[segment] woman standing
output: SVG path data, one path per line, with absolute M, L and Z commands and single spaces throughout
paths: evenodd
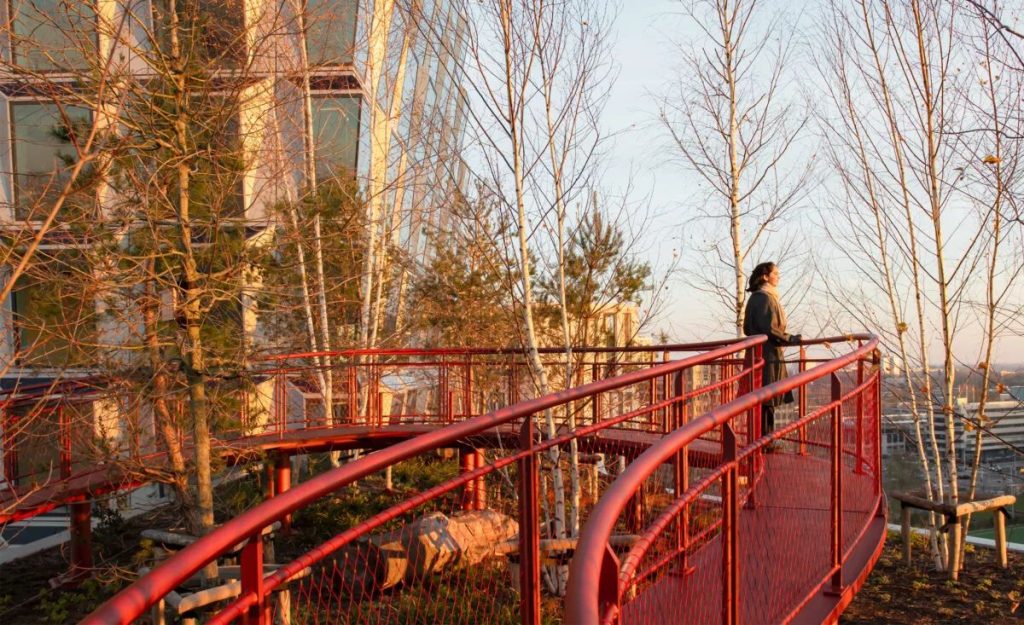
M 756 266 L 750 277 L 747 290 L 751 293 L 747 300 L 744 317 L 744 333 L 748 336 L 764 334 L 769 338 L 763 348 L 764 367 L 762 371 L 762 386 L 766 386 L 787 377 L 783 347 L 789 345 L 795 345 L 801 342 L 801 335 L 787 333 L 787 320 L 777 289 L 780 278 L 778 267 L 772 262 L 765 262 Z M 788 391 L 782 396 L 774 397 L 762 405 L 762 434 L 767 434 L 775 430 L 774 411 L 780 404 L 793 402 L 793 393 Z

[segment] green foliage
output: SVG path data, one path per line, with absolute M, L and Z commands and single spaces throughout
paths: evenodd
M 505 347 L 515 344 L 519 334 L 512 295 L 520 277 L 508 255 L 511 232 L 509 223 L 500 216 L 498 208 L 485 198 L 472 202 L 456 202 L 452 209 L 451 229 L 430 234 L 435 253 L 428 265 L 412 284 L 408 305 L 411 326 L 425 336 L 425 342 L 430 346 L 459 347 L 480 346 Z
M 591 322 L 605 309 L 616 304 L 631 302 L 639 304 L 641 294 L 649 285 L 651 270 L 649 264 L 636 260 L 628 246 L 622 229 L 616 224 L 607 222 L 599 210 L 595 209 L 581 214 L 578 222 L 570 229 L 572 233 L 564 253 L 565 293 L 566 306 L 569 319 L 575 323 L 577 336 L 573 337 L 576 344 L 587 344 L 606 337 L 591 337 Z M 559 297 L 559 277 L 556 269 L 538 282 L 542 301 L 547 305 L 544 314 L 551 327 L 560 326 Z
M 317 326 L 322 322 L 317 314 L 315 257 L 312 238 L 314 218 L 319 218 L 321 223 L 321 245 L 324 263 L 325 290 L 333 340 L 332 349 L 354 345 L 360 316 L 359 286 L 366 256 L 365 234 L 366 224 L 364 202 L 354 177 L 332 179 L 319 185 L 315 194 L 295 204 L 282 203 L 274 208 L 279 222 L 284 225 L 277 235 L 279 242 L 260 270 L 263 287 L 257 295 L 262 321 L 284 349 L 307 350 L 309 346 L 302 297 L 300 265 L 296 246 L 302 246 L 306 264 L 307 278 Z M 293 214 L 297 222 L 297 229 L 292 222 Z
M 95 578 L 89 578 L 84 581 L 76 588 L 56 593 L 50 593 L 40 601 L 39 610 L 40 622 L 49 625 L 63 625 L 79 620 L 112 596 L 122 587 L 119 583 L 107 584 Z

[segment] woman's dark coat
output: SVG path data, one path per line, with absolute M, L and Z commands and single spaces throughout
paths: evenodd
M 744 333 L 748 336 L 764 334 L 769 338 L 763 346 L 763 356 L 765 363 L 762 373 L 762 386 L 766 386 L 787 377 L 787 372 L 784 360 L 783 347 L 792 343 L 794 335 L 788 334 L 782 320 L 783 316 L 780 305 L 772 295 L 763 291 L 755 291 L 748 297 L 744 317 Z M 765 405 L 776 406 L 793 401 L 792 391 L 768 401 Z

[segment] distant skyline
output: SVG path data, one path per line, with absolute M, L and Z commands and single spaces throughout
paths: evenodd
M 620 11 L 616 22 L 612 54 L 618 67 L 618 78 L 610 94 L 603 120 L 605 133 L 619 133 L 606 163 L 605 185 L 615 192 L 624 192 L 628 185 L 633 204 L 648 199 L 651 218 L 643 234 L 645 256 L 659 274 L 671 261 L 674 252 L 684 253 L 683 226 L 688 216 L 685 202 L 692 194 L 696 184 L 692 174 L 670 162 L 663 129 L 657 124 L 657 106 L 652 94 L 660 94 L 675 76 L 681 60 L 674 44 L 699 36 L 681 13 L 683 4 L 677 0 L 648 0 L 620 6 Z M 660 316 L 647 330 L 651 335 L 664 331 L 679 341 L 730 335 L 730 327 L 720 319 L 716 321 L 708 310 L 706 296 L 688 289 L 678 275 L 669 280 Z M 1005 336 L 1000 339 L 994 359 L 1001 363 L 1024 364 L 1024 336 Z M 980 350 L 980 330 L 964 329 L 957 337 L 957 353 L 963 359 Z M 816 0 L 788 4 L 785 9 L 809 22 L 820 6 Z M 810 313 L 808 302 L 792 312 L 794 330 L 812 336 L 815 332 L 795 326 Z M 796 218 L 807 224 L 816 217 L 810 201 Z M 799 35 L 804 42 L 813 36 L 808 27 Z M 933 345 L 932 356 L 938 356 L 942 349 Z M 800 86 L 807 86 L 812 80 L 800 81 Z

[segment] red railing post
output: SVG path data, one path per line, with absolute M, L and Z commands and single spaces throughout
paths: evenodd
M 72 441 L 70 420 L 66 418 L 63 401 L 57 404 L 56 411 L 58 420 L 60 447 L 60 475 L 62 479 L 66 479 L 70 477 L 71 473 L 71 467 Z
M 842 589 L 842 555 L 843 546 L 842 542 L 843 528 L 842 523 L 843 441 L 842 406 L 841 400 L 842 396 L 841 383 L 837 374 L 831 373 L 831 400 L 833 404 L 831 414 L 832 418 L 831 485 L 831 560 L 833 571 L 831 582 L 831 591 L 840 593 Z
M 275 423 L 278 429 L 278 434 L 282 436 L 287 430 L 287 390 L 284 374 L 279 372 L 275 376 L 273 389 L 273 400 Z
M 348 377 L 349 397 L 349 422 L 352 424 L 358 424 L 360 420 L 359 378 L 356 362 L 350 362 L 348 369 L 349 373 Z
M 17 486 L 17 471 L 18 464 L 16 456 L 16 451 L 14 431 L 16 421 L 16 417 L 9 409 L 9 405 L 5 401 L 0 411 L 0 436 L 2 436 L 3 476 L 10 486 Z
M 800 389 L 798 403 L 798 420 L 803 420 L 807 413 L 807 391 L 810 384 L 805 384 Z M 799 455 L 807 455 L 807 440 L 806 425 L 799 427 Z M 798 370 L 800 374 L 806 371 L 806 347 L 801 346 L 799 352 L 799 359 Z
M 541 598 L 540 573 L 539 479 L 538 460 L 535 454 L 529 453 L 519 460 L 519 551 L 521 602 L 520 611 L 522 625 L 541 625 L 540 613 Z M 524 451 L 532 449 L 535 435 L 534 416 L 525 417 L 520 434 L 520 449 Z
M 874 400 L 873 415 L 875 421 L 873 429 L 875 438 L 874 440 L 875 450 L 874 485 L 874 493 L 877 495 L 881 493 L 882 453 L 882 437 L 881 426 L 882 416 L 881 411 L 882 407 L 881 392 L 881 370 L 876 368 L 875 377 L 875 382 L 873 385 L 873 398 Z
M 254 595 L 257 600 L 244 612 L 242 621 L 244 625 L 269 625 L 267 614 L 264 588 L 263 553 L 263 541 L 261 532 L 257 531 L 246 543 L 241 553 L 241 592 L 243 596 Z
M 464 392 L 464 418 L 471 418 L 474 414 L 473 389 L 472 355 L 467 356 L 465 367 Z
M 676 520 L 676 546 L 680 556 L 679 560 L 680 574 L 686 574 L 688 567 L 689 533 L 689 505 L 684 506 Z M 671 412 L 672 430 L 678 429 L 684 425 L 686 420 L 685 401 L 685 381 L 684 372 L 680 369 L 673 377 L 673 397 L 677 399 L 671 404 Z M 674 470 L 674 481 L 675 497 L 680 499 L 689 487 L 689 476 L 688 445 L 684 445 L 675 455 Z
M 598 592 L 599 612 L 602 616 L 602 623 L 610 625 L 620 625 L 620 612 L 618 580 L 620 568 L 618 559 L 610 545 L 606 545 L 604 555 L 602 560 L 598 585 Z
M 856 401 L 855 441 L 856 453 L 854 471 L 858 475 L 863 474 L 864 456 L 864 389 L 857 392 Z M 865 372 L 863 359 L 858 359 L 857 364 L 857 375 L 856 380 L 858 389 L 863 385 Z
M 722 478 L 722 493 L 721 497 L 722 513 L 721 537 L 722 543 L 722 625 L 737 625 L 739 621 L 739 584 L 738 529 L 737 448 L 737 442 L 735 432 L 729 424 L 725 423 L 722 428 L 723 462 L 729 466 Z

